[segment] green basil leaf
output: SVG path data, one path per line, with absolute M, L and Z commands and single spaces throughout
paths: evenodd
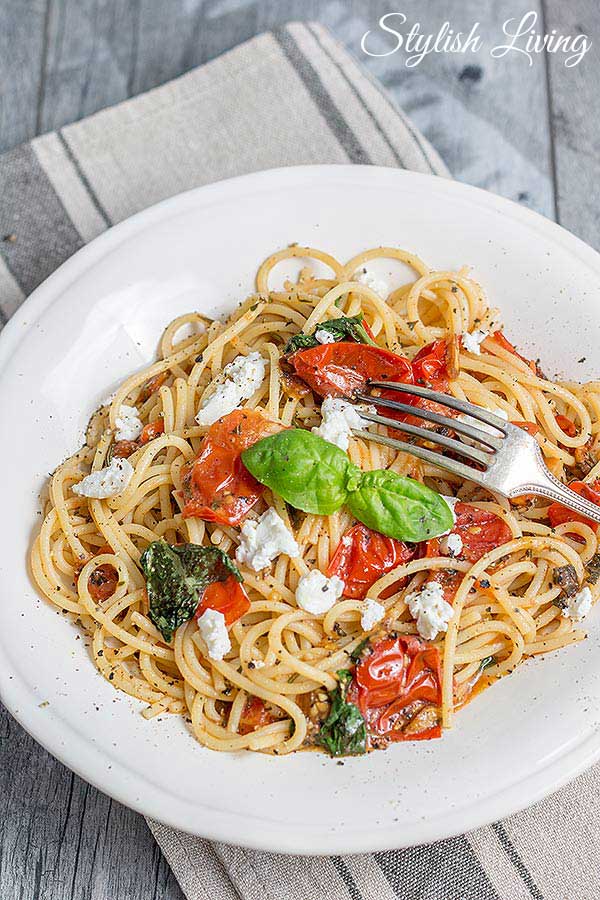
M 335 342 L 344 341 L 350 339 L 360 343 L 375 345 L 375 341 L 370 337 L 364 326 L 362 314 L 354 317 L 341 317 L 318 324 L 314 332 L 318 330 L 327 332 L 333 336 Z M 284 350 L 285 356 L 299 350 L 318 346 L 319 343 L 314 335 L 300 333 L 290 338 Z
M 165 641 L 170 642 L 176 629 L 192 617 L 204 592 L 209 585 L 217 581 L 224 581 L 232 575 L 241 582 L 243 578 L 232 560 L 218 548 L 192 544 L 172 545 L 161 540 L 150 543 L 141 557 L 140 564 L 145 577 L 149 602 L 149 617 L 162 634 Z
M 287 429 L 259 441 L 243 452 L 241 457 L 245 466 L 256 479 L 297 509 L 313 514 L 324 515 L 332 514 L 345 503 L 348 495 L 348 482 L 352 486 L 361 473 L 359 469 L 351 463 L 346 453 L 331 443 L 304 429 Z
M 332 756 L 360 755 L 366 752 L 367 731 L 364 719 L 358 707 L 354 704 L 347 701 L 346 697 L 349 684 L 352 678 L 352 673 L 347 670 L 341 670 L 337 673 L 339 680 L 338 687 L 330 693 L 331 706 L 329 716 L 322 725 L 317 738 L 319 744 L 325 747 Z
M 454 520 L 452 511 L 443 497 L 418 481 L 404 477 L 386 469 L 364 472 L 358 488 L 349 494 L 347 503 L 353 515 L 371 529 L 393 538 L 416 543 L 442 534 L 453 528 Z

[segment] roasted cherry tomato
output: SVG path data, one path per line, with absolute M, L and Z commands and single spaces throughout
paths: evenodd
M 115 458 L 127 458 L 139 449 L 139 444 L 135 441 L 123 440 L 114 443 L 112 450 L 112 456 Z
M 421 349 L 414 358 L 412 363 L 414 383 L 443 393 L 448 392 L 450 380 L 448 370 L 448 346 L 446 341 L 440 339 L 433 342 Z M 412 396 L 408 402 L 413 406 L 451 418 L 457 417 L 459 413 L 444 405 L 428 399 Z M 416 416 L 391 411 L 386 414 L 401 421 L 431 429 L 437 428 L 435 424 Z
M 540 431 L 539 427 L 536 423 L 530 422 L 526 422 L 517 421 L 510 423 L 520 428 L 528 434 L 534 436 Z
M 254 696 L 249 696 L 247 699 L 239 721 L 239 733 L 243 735 L 250 733 L 261 727 L 270 724 L 275 721 L 275 717 L 270 713 L 262 699 Z
M 436 391 L 447 392 L 449 385 L 449 379 L 447 363 L 447 357 L 448 349 L 446 341 L 439 339 L 423 347 L 412 360 L 413 375 L 415 383 L 429 387 Z
M 236 410 L 213 424 L 204 438 L 197 457 L 185 466 L 182 473 L 184 505 L 183 517 L 197 517 L 222 524 L 236 525 L 240 522 L 263 493 L 264 488 L 245 468 L 240 458 L 243 451 L 262 438 L 282 430 L 282 426 L 267 419 L 255 409 Z
M 113 595 L 116 589 L 118 582 L 118 572 L 112 565 L 105 563 L 97 567 L 90 575 L 88 579 L 88 590 L 93 600 L 99 603 L 105 601 Z M 112 553 L 111 549 L 101 548 L 97 555 L 104 553 Z
M 555 416 L 556 422 L 559 427 L 567 436 L 572 437 L 576 436 L 578 432 L 576 427 L 572 420 L 570 420 L 567 416 L 560 414 Z
M 535 361 L 531 361 L 518 352 L 512 343 L 506 338 L 501 330 L 492 333 L 491 337 L 499 346 L 516 356 L 528 365 L 534 374 L 538 374 L 538 367 Z
M 169 372 L 165 371 L 158 374 L 149 379 L 142 387 L 140 393 L 140 400 L 144 402 L 149 399 L 150 396 L 159 390 L 162 385 L 166 382 L 169 376 Z
M 243 585 L 232 575 L 225 580 L 214 582 L 205 589 L 195 613 L 196 619 L 200 617 L 206 609 L 212 609 L 222 613 L 225 618 L 225 623 L 229 628 L 250 609 L 250 602 Z
M 568 522 L 581 522 L 595 529 L 598 525 L 594 521 L 566 507 L 559 503 L 553 503 L 548 509 L 547 514 L 552 527 Z M 600 479 L 596 479 L 590 484 L 580 481 L 573 481 L 567 486 L 572 490 L 590 502 L 600 506 Z M 580 541 L 579 536 L 573 536 Z
M 401 635 L 384 639 L 375 645 L 372 652 L 357 664 L 353 680 L 348 691 L 348 700 L 358 706 L 365 720 L 370 735 L 382 736 L 391 741 L 426 739 L 440 736 L 439 709 L 441 702 L 441 687 L 440 658 L 439 651 L 414 636 Z M 418 728 L 419 721 L 423 724 L 424 728 Z
M 335 575 L 344 581 L 344 597 L 363 599 L 372 585 L 386 573 L 409 561 L 415 555 L 415 548 L 401 541 L 390 538 L 372 530 L 362 524 L 357 524 L 343 535 L 326 572 L 328 577 Z M 403 586 L 399 581 L 386 589 L 381 596 L 384 600 Z
M 491 550 L 511 540 L 512 534 L 509 528 L 503 520 L 493 512 L 477 508 L 467 503 L 457 502 L 454 507 L 456 521 L 451 533 L 461 536 L 463 545 L 460 557 L 474 563 Z M 426 549 L 425 556 L 429 557 L 442 555 L 440 551 L 440 537 L 426 541 Z
M 145 425 L 138 439 L 139 445 L 144 445 L 158 437 L 164 433 L 165 427 L 163 418 L 159 418 Z
M 289 360 L 299 376 L 320 396 L 350 397 L 357 391 L 364 390 L 369 380 L 378 381 L 394 381 L 406 383 L 413 383 L 412 367 L 408 360 L 385 349 L 352 342 L 336 342 L 295 352 Z

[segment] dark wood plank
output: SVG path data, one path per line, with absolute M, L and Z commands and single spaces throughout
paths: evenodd
M 142 817 L 108 798 L 67 770 L 29 737 L 4 709 L 0 709 L 0 791 L 3 813 L 0 819 L 0 898 L 30 900 L 107 900 L 111 898 L 118 900 L 183 900 L 183 895 Z
M 559 222 L 596 248 L 600 250 L 600 212 L 596 201 L 598 185 L 600 181 L 600 157 L 598 153 L 600 138 L 600 95 L 598 91 L 600 80 L 600 59 L 598 52 L 600 41 L 600 21 L 598 4 L 593 0 L 571 0 L 568 4 L 557 0 L 544 0 L 545 30 L 557 29 L 557 33 L 565 35 L 588 34 L 593 46 L 578 65 L 569 68 L 564 66 L 565 58 L 562 52 L 548 56 L 548 70 L 550 94 L 550 111 L 554 148 L 554 175 L 556 184 L 557 210 Z
M 38 99 L 41 94 L 44 63 L 45 34 L 47 21 L 47 0 L 5 0 L 0 5 L 0 152 L 31 138 L 38 132 Z

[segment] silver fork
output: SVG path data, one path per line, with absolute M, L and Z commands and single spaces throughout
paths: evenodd
M 600 524 L 600 507 L 586 500 L 560 482 L 546 467 L 537 441 L 523 430 L 488 411 L 477 406 L 417 385 L 409 385 L 400 383 L 371 381 L 367 387 L 385 389 L 428 399 L 464 414 L 495 429 L 497 433 L 489 433 L 465 422 L 394 400 L 380 397 L 366 392 L 357 392 L 354 399 L 405 413 L 451 429 L 483 446 L 472 446 L 431 430 L 358 409 L 361 418 L 439 445 L 483 466 L 482 471 L 468 464 L 448 458 L 424 447 L 387 436 L 354 429 L 355 435 L 408 453 L 508 498 L 530 493 L 559 502 Z

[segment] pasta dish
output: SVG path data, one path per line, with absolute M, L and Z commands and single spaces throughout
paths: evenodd
M 355 395 L 371 381 L 421 384 L 487 409 L 533 434 L 553 475 L 600 506 L 600 383 L 552 382 L 505 337 L 500 314 L 466 270 L 436 272 L 411 253 L 385 246 L 368 250 L 343 263 L 319 250 L 293 245 L 270 256 L 258 269 L 255 291 L 223 322 L 194 311 L 173 321 L 163 333 L 157 362 L 129 377 L 90 420 L 84 446 L 54 471 L 44 500 L 44 519 L 31 551 L 31 567 L 38 589 L 83 632 L 97 670 L 116 688 L 143 702 L 146 719 L 169 713 L 182 715 L 199 744 L 220 751 L 252 750 L 280 754 L 317 747 L 334 756 L 357 755 L 397 742 L 439 738 L 462 706 L 527 659 L 584 639 L 581 623 L 597 598 L 600 558 L 596 524 L 558 504 L 528 495 L 509 500 L 364 436 L 387 428 L 362 420 Z M 392 291 L 378 276 L 383 261 L 411 267 L 411 280 Z M 296 258 L 306 267 L 275 290 L 273 268 Z M 410 406 L 441 410 L 434 401 L 404 394 Z M 440 426 L 430 425 L 432 448 Z M 406 422 L 410 413 L 385 413 Z

